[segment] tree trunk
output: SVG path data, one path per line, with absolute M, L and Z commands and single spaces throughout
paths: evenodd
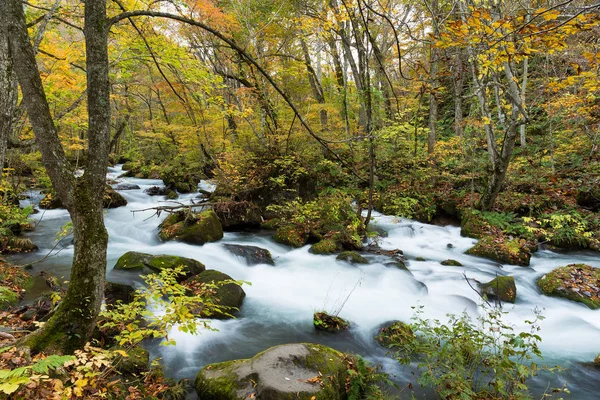
M 454 113 L 455 121 L 454 125 L 456 137 L 457 136 L 462 138 L 463 134 L 463 100 L 462 102 L 464 79 L 464 67 L 462 55 L 462 51 L 458 48 L 456 56 L 456 59 L 454 79 Z
M 323 90 L 322 86 L 314 69 L 311 62 L 310 57 L 308 46 L 303 38 L 300 38 L 300 42 L 303 53 L 304 58 L 309 80 L 310 86 L 316 101 L 320 106 L 319 115 L 320 119 L 321 129 L 324 133 L 327 130 L 328 120 L 327 110 L 324 107 L 325 103 L 325 99 Z
M 7 28 L 7 24 L 3 20 L 0 26 L 0 178 L 2 175 L 8 143 L 13 131 L 13 126 L 14 116 L 17 105 L 18 89 L 17 82 L 9 52 L 9 40 Z
M 108 236 L 104 226 L 102 205 L 110 139 L 110 101 L 109 97 L 106 0 L 87 0 L 85 6 L 86 69 L 88 92 L 88 149 L 83 176 L 76 178 L 67 160 L 52 119 L 28 33 L 22 3 L 18 0 L 3 0 L 0 13 L 5 16 L 8 24 L 12 58 L 26 108 L 45 167 L 57 194 L 71 215 L 74 231 L 74 256 L 69 287 L 63 300 L 46 324 L 37 331 L 23 339 L 22 343 L 35 351 L 50 350 L 67 353 L 81 347 L 88 341 L 95 326 L 103 296 L 106 267 L 106 252 Z

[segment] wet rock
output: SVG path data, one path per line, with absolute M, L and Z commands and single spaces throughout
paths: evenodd
M 115 190 L 136 190 L 140 189 L 140 186 L 136 184 L 128 183 L 119 183 L 115 188 Z
M 213 209 L 217 215 L 225 231 L 230 231 L 259 228 L 263 221 L 259 207 L 254 203 L 246 201 L 227 201 L 214 204 Z
M 455 246 L 451 243 L 449 243 L 445 246 L 449 249 L 455 248 L 453 247 Z
M 344 354 L 325 346 L 307 343 L 298 344 L 288 344 L 272 347 L 258 354 L 251 359 L 230 361 L 208 365 L 197 374 L 194 385 L 198 398 L 205 400 L 243 400 L 250 399 L 283 400 L 289 399 L 302 400 L 318 399 L 335 400 L 346 399 L 345 382 L 349 376 Z
M 214 299 L 216 304 L 223 308 L 212 310 L 203 309 L 201 310 L 196 310 L 196 313 L 205 318 L 226 319 L 232 318 L 238 312 L 242 305 L 246 295 L 244 290 L 237 284 L 232 282 L 224 284 L 222 282 L 234 280 L 230 276 L 219 271 L 213 270 L 207 270 L 187 280 L 184 284 L 194 292 L 195 289 L 204 287 L 201 284 L 213 284 L 218 286 L 214 290 Z
M 385 324 L 379 328 L 375 338 L 376 341 L 383 346 L 389 348 L 396 347 L 400 347 L 409 343 L 416 338 L 409 324 L 398 321 L 394 321 Z
M 596 188 L 584 188 L 579 191 L 577 195 L 577 204 L 582 207 L 590 210 L 591 211 L 596 212 L 600 211 L 600 189 Z
M 441 265 L 448 266 L 453 266 L 462 267 L 463 265 L 463 264 L 456 260 L 450 259 L 448 259 L 441 262 Z
M 523 266 L 529 266 L 531 257 L 533 251 L 537 250 L 537 246 L 533 243 L 527 241 L 523 239 L 500 236 L 496 237 L 485 237 L 479 240 L 474 247 L 470 248 L 466 253 L 468 254 L 487 258 L 504 263 Z
M 600 353 L 594 360 L 594 362 L 593 362 L 595 367 L 600 369 Z
M 244 258 L 249 266 L 260 264 L 264 264 L 275 265 L 271 253 L 267 250 L 259 247 L 253 246 L 230 244 L 223 244 L 224 247 L 230 252 L 237 256 Z
M 116 208 L 127 205 L 127 200 L 120 194 L 114 190 L 109 186 L 107 186 L 104 196 L 103 201 L 103 207 L 111 209 L 112 208 Z
M 336 257 L 336 260 L 344 261 L 349 263 L 352 264 L 367 264 L 369 263 L 367 259 L 362 256 L 357 252 L 353 251 L 345 251 L 341 253 Z
M 399 249 L 387 250 L 381 248 L 375 243 L 370 244 L 359 249 L 363 252 L 390 257 L 396 259 L 404 259 L 403 251 Z
M 114 267 L 117 270 L 141 270 L 148 269 L 155 272 L 165 269 L 173 269 L 179 266 L 183 266 L 186 277 L 199 274 L 205 270 L 205 266 L 198 261 L 190 258 L 170 255 L 155 255 L 131 251 L 124 254 L 120 257 Z
M 385 266 L 392 267 L 394 267 L 408 272 L 412 274 L 408 268 L 404 260 L 396 260 L 392 262 L 385 263 Z
M 118 300 L 125 304 L 130 303 L 134 298 L 135 290 L 132 286 L 125 284 L 118 283 L 107 281 L 105 285 L 105 293 L 104 291 L 105 302 L 108 304 L 115 304 Z
M 286 225 L 278 228 L 273 237 L 276 242 L 298 248 L 303 246 L 307 243 L 308 239 L 308 234 L 301 229 L 296 226 L 292 225 Z
M 514 303 L 516 298 L 517 290 L 515 283 L 514 277 L 510 276 L 499 276 L 489 282 L 481 284 L 480 285 L 481 294 L 486 296 L 490 299 L 496 299 L 500 300 L 504 302 Z
M 164 196 L 168 194 L 168 193 L 173 190 L 165 187 L 153 186 L 143 191 L 147 194 L 151 196 Z
M 173 190 L 168 190 L 166 194 L 166 198 L 170 200 L 174 200 L 179 198 L 179 196 L 177 192 Z
M 538 286 L 543 293 L 550 296 L 560 297 L 583 303 L 592 309 L 596 309 L 600 308 L 600 277 L 600 269 L 584 264 L 571 264 L 569 265 L 557 268 L 541 277 L 537 282 Z
M 159 226 L 160 229 L 159 236 L 163 241 L 175 240 L 191 244 L 196 244 L 201 245 L 210 242 L 214 242 L 223 238 L 223 229 L 217 216 L 213 210 L 210 210 L 199 213 L 193 213 L 186 211 L 181 211 L 172 214 L 163 221 Z
M 321 331 L 332 333 L 337 333 L 349 329 L 349 323 L 341 317 L 335 315 L 331 315 L 325 312 L 315 312 L 313 316 L 313 324 L 316 330 Z
M 416 259 L 414 260 L 421 262 L 427 261 L 426 260 L 426 259 L 422 257 L 416 257 Z

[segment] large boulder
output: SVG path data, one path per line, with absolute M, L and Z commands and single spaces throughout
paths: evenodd
M 250 228 L 259 228 L 263 221 L 259 207 L 254 203 L 246 201 L 224 201 L 213 204 L 213 209 L 221 222 L 224 230 L 228 231 L 232 231 Z
M 330 239 L 323 239 L 317 243 L 312 245 L 309 251 L 314 254 L 332 254 L 336 253 L 339 249 L 338 244 L 334 240 Z
M 249 266 L 263 264 L 275 265 L 271 254 L 268 250 L 258 247 L 254 246 L 231 244 L 222 244 L 228 251 L 237 256 L 244 258 Z
M 214 290 L 214 300 L 217 305 L 224 308 L 221 310 L 215 310 L 211 311 L 207 310 L 199 311 L 202 317 L 221 319 L 228 319 L 233 317 L 239 310 L 246 295 L 245 291 L 237 284 L 232 282 L 224 284 L 222 282 L 234 280 L 230 276 L 219 271 L 213 270 L 207 270 L 185 281 L 184 285 L 188 286 L 193 292 L 207 284 L 213 284 L 217 286 Z
M 297 226 L 293 225 L 285 225 L 278 228 L 273 237 L 276 242 L 298 248 L 303 246 L 307 243 L 308 239 L 308 234 Z
M 499 262 L 504 263 L 522 266 L 529 266 L 532 252 L 536 250 L 535 245 L 523 239 L 515 238 L 508 238 L 503 236 L 493 237 L 489 236 L 480 239 L 475 246 L 466 251 L 467 254 L 488 258 Z
M 596 309 L 600 308 L 600 269 L 584 264 L 571 264 L 566 266 L 560 267 L 542 276 L 537 282 L 538 286 L 545 295 L 559 297 L 583 303 L 592 309 Z
M 186 278 L 205 271 L 205 266 L 197 260 L 173 255 L 155 255 L 144 253 L 130 251 L 122 255 L 113 268 L 117 270 L 141 270 L 148 269 L 154 272 L 158 272 L 164 269 L 173 269 L 179 266 L 183 266 Z
M 206 366 L 198 373 L 194 385 L 199 398 L 205 400 L 242 400 L 246 399 L 281 400 L 307 400 L 316 399 L 337 400 L 346 399 L 345 382 L 349 376 L 348 369 L 343 354 L 326 346 L 315 344 L 302 343 L 298 344 L 288 344 L 272 347 L 258 354 L 251 359 L 229 361 Z
M 105 285 L 105 293 L 104 291 L 105 302 L 108 304 L 115 304 L 118 300 L 125 304 L 129 303 L 134 300 L 135 289 L 130 285 L 119 283 L 107 281 Z
M 499 276 L 489 282 L 481 284 L 480 285 L 481 294 L 486 296 L 491 299 L 497 299 L 505 302 L 514 303 L 516 298 L 517 290 L 515 283 L 514 277 L 510 276 Z
M 219 220 L 213 209 L 199 213 L 193 213 L 184 211 L 180 211 L 172 214 L 163 221 L 160 225 L 159 237 L 164 241 L 175 240 L 191 244 L 195 244 L 202 245 L 209 242 L 214 242 L 223 238 L 223 229 Z

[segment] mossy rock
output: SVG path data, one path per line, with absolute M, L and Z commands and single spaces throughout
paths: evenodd
M 464 212 L 462 216 L 461 223 L 461 236 L 469 237 L 473 238 L 480 239 L 488 235 L 490 228 L 486 221 L 483 218 L 476 214 L 468 212 Z
M 117 192 L 109 186 L 107 185 L 104 195 L 103 202 L 103 208 L 116 208 L 121 207 L 127 205 L 127 201 L 121 194 Z
M 124 254 L 120 257 L 114 267 L 117 270 L 143 270 L 147 268 L 155 272 L 158 272 L 164 269 L 173 269 L 179 266 L 183 266 L 186 278 L 198 274 L 205 270 L 205 266 L 198 261 L 190 258 L 170 255 L 155 255 L 131 251 Z
M 341 253 L 336 257 L 336 260 L 344 261 L 349 263 L 352 264 L 367 264 L 369 263 L 367 259 L 362 256 L 357 252 L 353 251 L 345 251 Z
M 275 265 L 270 251 L 256 246 L 252 246 L 232 244 L 224 244 L 223 246 L 229 251 L 233 254 L 246 260 L 247 265 L 251 266 L 261 264 Z
M 571 264 L 566 266 L 560 267 L 542 276 L 536 283 L 543 293 L 549 296 L 559 297 L 583 303 L 592 309 L 596 309 L 600 308 L 600 269 L 584 264 Z
M 414 260 L 421 262 L 427 261 L 426 260 L 426 259 L 422 257 L 416 257 L 416 259 Z
M 278 228 L 273 237 L 276 242 L 298 248 L 303 246 L 307 243 L 308 235 L 300 228 L 296 226 L 292 225 L 286 225 Z
M 516 298 L 517 290 L 515 283 L 514 277 L 510 276 L 499 276 L 494 279 L 488 283 L 480 284 L 481 294 L 486 296 L 491 299 L 498 299 L 504 302 L 514 303 Z
M 463 264 L 456 260 L 450 259 L 448 259 L 441 262 L 441 265 L 446 266 L 453 266 L 462 267 L 463 265 Z
M 213 210 L 208 210 L 198 214 L 182 212 L 173 213 L 160 224 L 160 228 L 159 237 L 164 241 L 175 240 L 191 244 L 195 244 L 202 245 L 209 242 L 214 242 L 223 238 L 223 229 L 217 216 Z
M 405 261 L 401 259 L 396 259 L 393 261 L 385 263 L 385 266 L 389 267 L 393 267 L 410 273 L 412 276 L 412 273 L 407 266 Z
M 175 199 L 179 198 L 179 196 L 177 192 L 173 190 L 168 190 L 166 193 L 166 198 L 171 200 L 175 200 Z
M 271 230 L 275 230 L 280 227 L 282 223 L 281 219 L 277 218 L 272 218 L 262 223 L 260 227 L 263 229 Z
M 189 193 L 193 191 L 195 189 L 193 185 L 187 182 L 175 182 L 174 187 L 178 193 Z
M 523 266 L 529 266 L 532 253 L 534 249 L 532 245 L 523 239 L 515 238 L 511 239 L 500 236 L 495 238 L 489 237 L 485 237 L 479 240 L 474 247 L 470 248 L 466 253 L 468 254 L 487 258 L 504 263 Z
M 325 312 L 315 312 L 313 316 L 313 324 L 316 330 L 323 331 L 331 333 L 336 333 L 349 329 L 349 323 L 345 320 L 338 316 L 330 315 Z
M 214 284 L 218 286 L 214 291 L 214 299 L 216 304 L 225 308 L 222 310 L 215 310 L 211 311 L 205 310 L 201 311 L 203 317 L 219 319 L 227 319 L 231 318 L 238 312 L 242 305 L 246 295 L 245 291 L 237 284 L 232 282 L 225 284 L 221 283 L 233 280 L 230 276 L 219 271 L 213 270 L 207 270 L 187 280 L 184 284 L 189 287 L 197 287 L 202 284 Z
M 0 311 L 4 311 L 14 306 L 18 303 L 19 299 L 18 294 L 13 291 L 9 288 L 4 286 L 0 286 Z
M 258 228 L 263 223 L 260 208 L 254 203 L 246 201 L 222 201 L 214 204 L 213 209 L 217 215 L 225 231 L 232 231 L 251 228 Z
M 595 367 L 600 369 L 600 354 L 594 359 L 593 363 Z
M 304 343 L 282 345 L 269 348 L 250 359 L 230 361 L 208 365 L 197 374 L 194 385 L 199 398 L 205 400 L 243 400 L 251 398 L 270 400 L 309 400 L 313 399 L 334 400 L 346 399 L 345 383 L 349 376 L 344 354 L 323 345 Z M 310 383 L 316 378 L 316 382 Z
M 394 322 L 386 324 L 378 330 L 375 339 L 378 343 L 385 347 L 391 348 L 396 347 L 401 347 L 412 342 L 416 338 L 409 324 L 399 321 L 394 321 Z
M 105 302 L 108 304 L 115 304 L 118 300 L 125 304 L 129 303 L 134 300 L 135 289 L 130 285 L 118 283 L 107 281 L 105 285 L 105 293 L 104 291 Z
M 4 254 L 21 253 L 34 251 L 38 249 L 37 245 L 36 245 L 28 238 L 16 236 L 10 229 L 6 228 L 0 228 L 0 253 Z
M 149 370 L 150 357 L 149 352 L 140 346 L 136 346 L 130 349 L 126 349 L 117 347 L 110 350 L 117 351 L 114 359 L 112 360 L 116 370 L 122 374 L 129 375 L 138 375 Z M 128 356 L 123 356 L 120 352 L 125 352 Z
M 311 246 L 309 251 L 314 254 L 332 254 L 338 251 L 338 245 L 334 240 L 330 239 L 324 239 Z

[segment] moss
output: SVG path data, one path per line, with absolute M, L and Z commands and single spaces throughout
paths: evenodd
M 476 214 L 468 212 L 464 212 L 462 216 L 461 223 L 461 236 L 470 237 L 478 239 L 482 238 L 488 234 L 490 228 L 486 221 L 480 216 Z
M 247 201 L 233 201 L 229 200 L 215 203 L 213 209 L 219 218 L 225 230 L 236 230 L 248 228 L 258 228 L 262 222 L 262 217 L 260 209 L 255 203 Z
M 116 208 L 127 205 L 127 200 L 123 196 L 107 185 L 105 191 L 103 202 L 103 208 Z
M 600 308 L 600 280 L 600 269 L 584 264 L 571 264 L 566 266 L 557 268 L 541 277 L 537 282 L 538 286 L 545 295 L 564 298 L 574 301 L 583 303 L 592 309 L 596 309 Z
M 441 265 L 448 266 L 456 266 L 460 267 L 464 265 L 463 264 L 456 260 L 450 259 L 448 259 L 441 262 Z
M 594 365 L 596 368 L 600 368 L 600 353 L 594 360 Z
M 505 263 L 523 266 L 528 266 L 530 262 L 532 247 L 526 240 L 517 238 L 509 239 L 500 235 L 499 237 L 485 237 L 479 240 L 474 246 L 465 253 L 472 255 L 489 258 L 500 262 Z
M 282 222 L 281 223 L 281 219 L 277 218 L 272 218 L 262 223 L 261 226 L 262 229 L 273 230 L 279 228 Z
M 176 191 L 170 190 L 166 192 L 166 198 L 172 200 L 177 199 L 179 196 Z
M 13 306 L 17 304 L 19 300 L 19 296 L 9 288 L 4 286 L 0 286 L 0 310 L 6 310 Z
M 339 249 L 335 241 L 331 239 L 324 239 L 319 242 L 311 246 L 310 252 L 314 254 L 332 254 L 334 253 Z
M 214 284 L 218 287 L 214 291 L 214 299 L 217 305 L 225 308 L 221 311 L 217 310 L 202 310 L 202 317 L 221 319 L 230 319 L 242 305 L 246 295 L 244 290 L 237 284 L 232 282 L 223 285 L 223 281 L 229 281 L 233 280 L 230 276 L 219 271 L 213 270 L 207 270 L 187 280 L 185 286 L 192 287 L 196 287 L 201 284 Z
M 332 333 L 336 333 L 345 330 L 349 328 L 349 323 L 345 320 L 338 316 L 330 315 L 325 312 L 315 312 L 313 316 L 313 324 L 315 329 Z
M 276 242 L 298 248 L 305 245 L 308 239 L 308 235 L 298 227 L 293 225 L 286 225 L 278 228 L 273 237 Z
M 426 260 L 426 259 L 422 257 L 418 257 L 414 260 L 421 262 L 427 261 Z
M 183 266 L 185 272 L 189 275 L 197 275 L 205 270 L 205 265 L 194 259 L 184 257 L 169 255 L 158 255 L 151 257 L 148 263 L 149 267 L 155 270 L 160 271 L 164 269 L 173 269 L 179 266 Z
M 489 282 L 480 285 L 482 295 L 486 295 L 490 298 L 496 298 L 502 301 L 507 302 L 514 303 L 516 298 L 517 290 L 515 283 L 514 277 L 510 276 L 499 276 Z
M 217 216 L 213 210 L 209 210 L 198 214 L 180 212 L 172 214 L 163 221 L 160 225 L 159 237 L 165 241 L 173 239 L 187 243 L 201 245 L 210 242 L 214 242 L 223 238 L 223 229 Z
M 368 260 L 355 251 L 347 251 L 340 253 L 336 258 L 336 259 L 341 261 L 345 261 L 352 264 L 369 264 Z
M 118 353 L 113 361 L 114 364 L 117 371 L 123 374 L 136 375 L 149 370 L 149 352 L 140 346 L 137 346 L 127 350 L 122 348 L 113 348 L 112 350 L 126 351 L 127 355 L 126 357 Z
M 153 255 L 131 251 L 127 252 L 120 257 L 114 267 L 114 269 L 121 270 L 137 270 L 142 269 L 148 265 Z
M 384 347 L 400 347 L 412 342 L 415 338 L 413 331 L 409 325 L 400 321 L 396 321 L 386 326 L 380 328 L 374 339 Z
M 198 398 L 205 400 L 236 400 L 239 398 L 236 394 L 237 382 L 237 376 L 233 373 L 231 371 L 234 365 L 239 362 L 239 360 L 212 364 L 206 366 L 197 374 L 194 385 Z M 215 370 L 222 371 L 222 376 L 215 378 L 207 378 L 202 372 L 205 370 Z

